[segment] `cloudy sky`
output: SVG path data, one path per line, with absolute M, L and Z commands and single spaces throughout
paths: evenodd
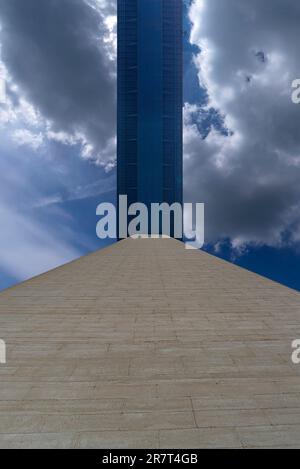
M 97 203 L 115 198 L 116 90 L 116 2 L 111 0 L 0 0 L 0 76 L 6 80 L 7 96 L 6 103 L 0 104 L 0 288 L 4 288 L 103 246 L 95 234 Z M 293 80 L 300 77 L 298 58 L 300 4 L 298 0 L 197 0 L 185 3 L 184 117 L 185 201 L 206 202 L 206 250 L 300 290 L 300 107 L 291 102 L 291 85 Z

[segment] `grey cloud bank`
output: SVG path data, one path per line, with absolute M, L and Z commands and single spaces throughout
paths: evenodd
M 224 125 L 229 131 L 229 136 L 225 136 L 213 127 L 206 140 L 201 138 L 195 122 L 200 115 L 200 109 L 196 106 L 185 105 L 185 195 L 188 200 L 200 200 L 206 203 L 207 213 L 207 234 L 209 241 L 217 243 L 220 238 L 230 238 L 234 247 L 242 248 L 250 243 L 277 246 L 300 243 L 300 107 L 291 103 L 291 84 L 300 72 L 298 44 L 300 17 L 300 4 L 295 0 L 276 0 L 272 1 L 244 0 L 238 1 L 196 0 L 190 10 L 190 18 L 193 23 L 191 42 L 200 47 L 201 51 L 195 60 L 200 82 L 207 90 L 209 98 L 208 106 L 216 108 L 224 118 Z
M 58 132 L 57 138 L 62 138 L 61 132 L 81 141 L 83 145 L 83 156 L 106 166 L 115 161 L 114 147 L 115 125 L 115 64 L 113 57 L 110 24 L 107 20 L 115 11 L 112 2 L 86 2 L 82 0 L 0 0 L 1 56 L 10 75 L 22 94 L 51 124 L 52 133 Z

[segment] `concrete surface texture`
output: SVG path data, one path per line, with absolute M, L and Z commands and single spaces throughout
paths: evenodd
M 0 365 L 0 448 L 7 448 L 237 448 L 300 447 L 300 366 L 293 365 L 291 359 L 291 342 L 300 337 L 300 297 L 298 293 L 201 252 L 185 250 L 183 243 L 169 239 L 129 239 L 6 291 L 0 295 L 0 337 L 7 343 L 7 365 Z

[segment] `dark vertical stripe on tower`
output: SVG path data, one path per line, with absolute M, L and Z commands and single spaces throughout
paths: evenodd
M 139 0 L 118 0 L 118 114 L 117 137 L 118 187 L 118 195 L 127 195 L 129 204 L 136 202 L 138 198 L 137 193 L 138 182 L 137 179 L 137 163 L 138 159 L 137 144 L 138 100 L 137 59 L 137 4 Z
M 139 202 L 144 202 L 149 208 L 153 202 L 161 202 L 163 198 L 163 84 L 163 35 L 162 26 L 163 22 L 162 13 L 162 0 L 139 0 L 138 3 L 138 192 Z
M 182 118 L 183 96 L 183 65 L 182 61 L 183 53 L 183 33 L 182 0 L 162 0 L 163 6 L 163 149 L 164 178 L 163 182 L 164 196 L 164 201 L 169 203 L 178 202 L 182 203 L 183 167 L 183 148 L 182 139 L 183 125 Z

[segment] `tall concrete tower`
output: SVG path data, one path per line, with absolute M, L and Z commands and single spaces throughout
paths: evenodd
M 141 202 L 149 207 L 151 203 L 182 203 L 182 29 L 182 0 L 118 0 L 118 195 L 128 195 L 128 203 Z
M 0 365 L 0 448 L 155 448 L 237 448 L 300 447 L 300 368 L 291 362 L 292 342 L 300 336 L 300 297 L 298 293 L 197 250 L 186 250 L 183 243 L 173 239 L 134 239 L 130 238 L 0 294 L 0 337 L 7 345 L 7 365 Z

